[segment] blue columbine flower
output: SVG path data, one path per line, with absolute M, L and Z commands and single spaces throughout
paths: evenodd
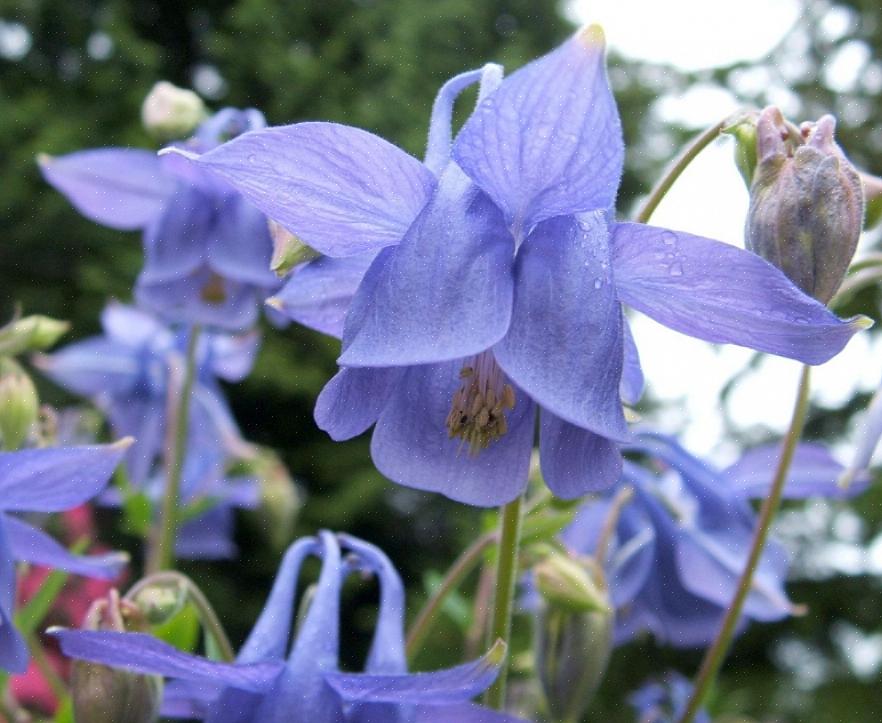
M 46 513 L 70 509 L 92 498 L 104 488 L 131 441 L 127 440 L 111 445 L 48 448 L 0 453 L 0 670 L 23 672 L 27 665 L 28 655 L 26 643 L 13 625 L 16 578 L 15 561 L 22 561 L 56 568 L 91 577 L 110 579 L 118 575 L 127 558 L 125 554 L 110 554 L 94 556 L 74 556 L 45 533 L 22 519 L 17 513 L 28 512 Z
M 404 588 L 390 560 L 377 548 L 353 537 L 322 532 L 315 538 L 302 538 L 288 549 L 262 614 L 233 664 L 214 662 L 181 652 L 149 636 L 131 633 L 55 631 L 67 656 L 170 678 L 162 708 L 166 715 L 198 718 L 211 723 L 512 723 L 517 719 L 470 704 L 469 700 L 489 686 L 496 676 L 500 650 L 496 649 L 478 661 L 438 672 L 409 674 L 406 670 L 404 643 Z M 343 673 L 338 670 L 341 584 L 349 573 L 365 570 L 377 576 L 380 587 L 379 615 L 363 673 Z M 299 573 L 303 562 L 312 555 L 322 559 L 321 574 L 306 615 L 289 647 Z
M 233 329 L 249 328 L 256 319 L 258 305 L 280 282 L 269 269 L 272 246 L 265 217 L 227 184 L 214 176 L 172 158 L 159 158 L 151 151 L 134 149 L 108 148 L 77 152 L 59 157 L 40 157 L 40 164 L 46 180 L 65 195 L 83 215 L 101 224 L 120 230 L 142 229 L 146 262 L 137 280 L 136 293 L 139 303 L 175 320 Z M 246 131 L 264 127 L 264 118 L 257 110 L 222 109 L 199 126 L 192 138 L 179 144 L 181 148 L 205 153 L 224 141 Z
M 623 302 L 675 329 L 709 341 L 734 343 L 812 363 L 824 362 L 840 350 L 863 322 L 843 323 L 757 255 L 700 236 L 614 220 L 613 210 L 624 154 L 620 121 L 605 73 L 603 33 L 594 25 L 503 81 L 498 65 L 456 77 L 442 87 L 433 111 L 425 164 L 366 131 L 330 123 L 305 123 L 247 133 L 203 155 L 187 154 L 197 167 L 215 171 L 272 218 L 320 253 L 334 258 L 294 302 L 281 299 L 296 320 L 310 299 L 326 312 L 320 300 L 338 288 L 329 274 L 343 259 L 355 267 L 373 258 L 358 286 L 342 327 L 341 369 L 319 396 L 315 419 L 335 440 L 352 437 L 375 425 L 371 452 L 378 469 L 394 481 L 477 505 L 495 505 L 514 499 L 526 486 L 537 409 L 540 413 L 540 451 L 544 478 L 556 495 L 569 498 L 611 486 L 620 475 L 622 462 L 617 443 L 629 439 L 621 402 L 635 402 L 643 389 L 638 356 L 622 313 Z M 458 92 L 480 79 L 479 104 L 451 146 L 451 107 Z M 359 270 L 345 275 L 341 297 L 348 297 Z
M 633 486 L 634 496 L 621 511 L 604 565 L 616 614 L 616 642 L 625 642 L 646 629 L 659 640 L 684 648 L 707 645 L 716 634 L 725 609 L 730 603 L 746 561 L 757 520 L 747 500 L 767 496 L 779 450 L 777 446 L 765 446 L 747 453 L 734 465 L 721 472 L 695 457 L 670 438 L 644 432 L 627 448 L 662 466 L 658 475 L 630 461 L 624 463 L 623 480 Z M 744 620 L 771 621 L 785 617 L 794 611 L 783 589 L 789 560 L 783 547 L 773 540 L 767 544 L 744 608 Z M 835 482 L 842 468 L 821 445 L 807 444 L 798 446 L 783 495 L 788 498 L 843 495 Z M 612 494 L 586 503 L 562 535 L 563 543 L 575 553 L 593 554 L 611 511 Z
M 113 302 L 102 313 L 103 334 L 71 344 L 54 353 L 37 357 L 34 364 L 55 381 L 69 391 L 91 398 L 106 415 L 116 436 L 133 436 L 136 440 L 127 458 L 130 480 L 137 486 L 145 485 L 164 447 L 169 403 L 174 404 L 183 381 L 187 332 L 172 330 L 146 311 Z M 210 456 L 244 454 L 248 447 L 241 437 L 218 382 L 218 378 L 234 381 L 244 378 L 251 369 L 259 341 L 258 335 L 252 332 L 243 335 L 203 334 L 199 339 L 197 351 L 197 375 L 192 392 L 188 449 L 198 449 Z
M 659 681 L 647 683 L 629 696 L 628 701 L 637 713 L 640 723 L 673 723 L 681 718 L 689 702 L 693 688 L 692 683 L 678 672 L 670 671 Z M 695 723 L 712 723 L 712 719 L 704 709 L 700 709 L 693 719 Z

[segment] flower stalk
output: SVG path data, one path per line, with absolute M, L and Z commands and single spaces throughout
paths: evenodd
M 186 352 L 184 376 L 176 410 L 169 422 L 169 434 L 171 442 L 167 459 L 166 481 L 160 513 L 156 519 L 148 553 L 147 570 L 148 574 L 171 568 L 174 563 L 174 549 L 179 521 L 178 510 L 180 493 L 189 423 L 191 394 L 196 374 L 196 354 L 201 328 L 195 324 L 191 329 Z
M 780 506 L 784 487 L 797 445 L 804 427 L 809 405 L 810 367 L 804 364 L 801 374 L 794 409 L 770 490 L 762 506 L 745 568 L 739 580 L 735 595 L 724 617 L 714 642 L 707 651 L 694 683 L 692 695 L 686 708 L 678 723 L 691 723 L 702 705 L 721 667 L 729 648 L 746 599 L 752 587 L 755 572 L 764 549 L 772 522 Z
M 516 499 L 500 508 L 500 526 L 497 570 L 493 614 L 489 634 L 489 641 L 501 640 L 508 645 L 511 629 L 513 604 L 518 567 L 522 513 L 523 496 L 519 495 Z M 484 703 L 492 708 L 502 709 L 504 705 L 509 660 L 502 663 L 497 679 L 484 695 Z

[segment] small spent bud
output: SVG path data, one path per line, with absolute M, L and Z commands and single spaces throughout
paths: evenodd
M 750 189 L 750 206 L 746 230 L 746 247 L 781 269 L 800 289 L 824 303 L 829 302 L 839 287 L 854 253 L 862 227 L 863 215 L 863 189 L 860 177 L 834 140 L 835 120 L 828 115 L 813 123 L 804 123 L 798 128 L 784 119 L 778 108 L 770 107 L 762 111 L 756 125 L 758 163 Z
M 533 567 L 535 583 L 541 595 L 552 605 L 575 612 L 583 612 L 602 611 L 608 608 L 609 604 L 606 593 L 594 580 L 586 567 L 568 555 L 554 552 Z
M 33 315 L 13 320 L 0 329 L 0 356 L 12 356 L 26 352 L 45 350 L 54 345 L 63 334 L 67 332 L 70 327 L 70 323 L 39 315 Z
M 758 114 L 754 111 L 738 115 L 728 126 L 721 130 L 734 138 L 735 158 L 735 164 L 749 189 L 754 176 L 757 164 L 757 138 L 756 125 Z
M 310 247 L 295 235 L 274 221 L 269 220 L 268 224 L 273 244 L 273 252 L 269 268 L 280 277 L 285 277 L 296 265 L 318 258 L 321 254 Z
M 159 719 L 162 685 L 162 677 L 137 674 L 99 664 L 77 660 L 72 664 L 71 679 L 71 692 L 75 722 L 80 723 L 153 723 Z M 146 624 L 137 607 L 120 598 L 115 589 L 105 598 L 98 599 L 91 606 L 84 621 L 83 628 L 88 630 L 139 631 L 146 630 Z
M 39 414 L 39 401 L 36 389 L 30 377 L 16 362 L 9 358 L 0 358 L 0 439 L 4 450 L 18 450 L 28 438 L 38 420 Z
M 549 596 L 544 592 L 545 603 L 538 615 L 535 638 L 537 671 L 553 720 L 580 721 L 605 673 L 613 645 L 614 611 L 609 601 L 602 575 L 599 570 L 594 571 L 595 580 L 586 574 L 592 582 L 592 594 L 597 594 L 597 600 L 592 601 L 593 608 L 586 609 L 584 601 L 573 606 L 573 595 L 564 595 L 564 604 L 559 604 L 560 595 Z M 552 578 L 561 581 L 570 581 L 574 574 L 568 566 L 560 565 Z M 553 588 L 570 590 L 571 583 L 567 582 Z M 579 568 L 579 562 L 572 561 Z M 582 611 L 577 610 L 581 603 Z
M 180 88 L 166 81 L 160 81 L 154 85 L 142 104 L 141 114 L 143 126 L 156 138 L 164 141 L 187 137 L 207 116 L 206 108 L 201 98 L 191 90 Z

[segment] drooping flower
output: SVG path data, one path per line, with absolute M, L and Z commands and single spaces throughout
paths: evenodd
M 115 435 L 136 437 L 127 458 L 130 479 L 135 486 L 143 486 L 152 473 L 165 441 L 169 404 L 175 404 L 183 378 L 187 332 L 173 330 L 145 311 L 112 302 L 101 315 L 104 334 L 73 343 L 52 354 L 36 357 L 35 365 L 57 383 L 70 391 L 90 398 L 106 414 Z M 259 340 L 254 332 L 242 335 L 201 334 L 197 350 L 197 377 L 193 386 L 190 413 L 188 450 L 199 450 L 212 457 L 243 453 L 246 448 L 218 383 L 218 378 L 233 381 L 243 379 L 251 369 Z
M 407 674 L 404 646 L 404 588 L 390 560 L 377 548 L 353 537 L 322 532 L 315 538 L 302 538 L 288 549 L 262 614 L 233 664 L 215 662 L 181 652 L 149 636 L 133 633 L 54 631 L 68 656 L 139 672 L 168 676 L 162 713 L 182 717 L 195 717 L 211 723 L 427 723 L 512 723 L 517 719 L 470 704 L 469 700 L 489 686 L 496 677 L 500 651 L 496 649 L 482 659 L 451 669 L 430 673 Z M 345 673 L 338 671 L 341 586 L 346 575 L 363 569 L 377 576 L 380 587 L 379 615 L 363 673 Z M 307 613 L 289 646 L 300 566 L 310 555 L 322 559 L 321 573 Z
M 143 230 L 145 264 L 137 280 L 136 295 L 140 303 L 172 320 L 239 330 L 254 325 L 260 303 L 280 284 L 269 268 L 272 246 L 265 217 L 230 186 L 214 176 L 172 158 L 158 158 L 153 151 L 123 148 L 107 148 L 82 151 L 59 157 L 40 157 L 40 164 L 45 179 L 66 196 L 84 216 L 103 225 L 122 230 Z M 194 136 L 178 145 L 202 153 L 245 131 L 262 127 L 266 124 L 260 111 L 225 108 L 206 120 L 197 129 Z
M 391 480 L 476 505 L 495 505 L 514 499 L 525 488 L 537 410 L 541 410 L 539 442 L 544 479 L 557 496 L 571 497 L 606 488 L 619 478 L 622 462 L 617 443 L 629 439 L 621 401 L 634 402 L 643 389 L 639 359 L 621 310 L 624 302 L 676 330 L 714 342 L 734 343 L 816 364 L 838 353 L 863 321 L 841 322 L 820 304 L 799 291 L 780 271 L 752 253 L 690 234 L 614 220 L 613 210 L 624 154 L 619 117 L 605 74 L 603 33 L 594 25 L 503 81 L 498 65 L 457 76 L 442 87 L 434 107 L 425 164 L 366 131 L 330 123 L 305 123 L 247 133 L 203 155 L 185 154 L 198 167 L 216 172 L 274 220 L 331 260 L 295 275 L 277 305 L 299 321 L 343 335 L 340 370 L 319 396 L 315 419 L 335 439 L 347 439 L 375 426 L 371 446 L 374 463 Z M 451 146 L 451 107 L 459 91 L 481 79 L 479 103 Z M 338 284 L 334 267 L 345 263 L 349 269 Z M 342 325 L 342 308 L 357 286 Z M 326 316 L 308 318 L 316 308 Z
M 25 521 L 18 513 L 62 511 L 80 505 L 102 491 L 131 441 L 127 440 L 110 445 L 46 448 L 0 453 L 0 669 L 15 672 L 23 672 L 27 666 L 28 655 L 26 643 L 13 624 L 13 611 L 16 589 L 15 561 L 23 561 L 65 570 L 85 576 L 110 579 L 117 575 L 127 559 L 126 555 L 114 553 L 88 556 L 75 556 L 44 532 Z
M 671 438 L 643 433 L 627 448 L 662 466 L 658 473 L 626 460 L 622 479 L 634 488 L 634 498 L 621 509 L 604 562 L 612 601 L 616 608 L 616 641 L 622 644 L 646 629 L 662 642 L 686 648 L 707 645 L 716 634 L 725 609 L 730 604 L 747 559 L 756 524 L 755 516 L 747 500 L 767 495 L 777 460 L 777 447 L 763 447 L 746 454 L 736 464 L 721 472 L 689 453 Z M 772 621 L 784 618 L 794 611 L 784 589 L 788 563 L 787 551 L 772 539 L 767 545 L 756 572 L 754 584 L 744 606 L 744 620 Z M 798 447 L 783 494 L 788 498 L 842 495 L 835 482 L 842 469 L 822 446 L 809 444 Z M 608 521 L 612 504 L 612 494 L 583 504 L 572 524 L 562 533 L 563 544 L 578 554 L 594 554 Z

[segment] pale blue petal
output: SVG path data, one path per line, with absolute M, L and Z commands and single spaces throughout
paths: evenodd
M 24 673 L 27 667 L 29 655 L 26 643 L 14 625 L 13 617 L 14 613 L 16 586 L 16 569 L 6 532 L 6 521 L 9 517 L 0 513 L 0 669 L 15 673 Z
M 433 106 L 429 126 L 429 132 L 424 164 L 431 172 L 438 176 L 449 161 L 452 141 L 452 120 L 454 103 L 462 91 L 481 79 L 483 70 L 474 70 L 465 72 L 455 76 L 444 83 L 437 93 Z
M 314 414 L 317 425 L 337 441 L 349 439 L 362 433 L 375 423 L 397 387 L 404 370 L 397 368 L 352 368 L 342 367 L 332 379 L 323 388 L 316 402 Z
M 624 362 L 620 387 L 620 394 L 624 403 L 631 405 L 637 405 L 643 393 L 645 382 L 638 351 L 627 318 L 623 322 L 623 340 Z

